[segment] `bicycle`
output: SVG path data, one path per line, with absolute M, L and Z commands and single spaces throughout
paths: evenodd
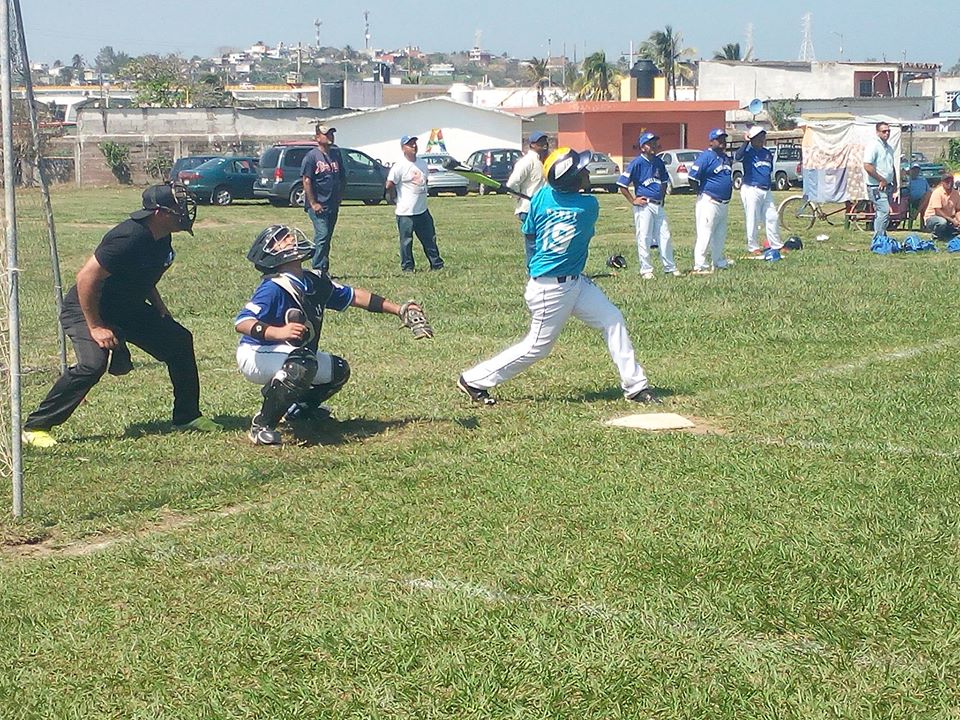
M 782 201 L 778 208 L 778 215 L 781 227 L 790 232 L 797 232 L 811 228 L 815 221 L 823 221 L 830 225 L 837 224 L 829 218 L 839 214 L 843 214 L 844 228 L 854 226 L 864 231 L 872 232 L 875 215 L 875 210 L 872 202 L 866 199 L 846 201 L 842 203 L 837 203 L 835 207 L 825 210 L 823 204 L 808 199 L 801 195 L 793 195 Z M 902 210 L 892 208 L 888 229 L 895 229 L 903 218 Z

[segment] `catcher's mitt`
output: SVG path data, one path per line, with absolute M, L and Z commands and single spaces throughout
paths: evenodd
M 612 255 L 607 259 L 606 264 L 609 267 L 613 269 L 626 269 L 627 263 L 624 257 L 619 254 L 615 254 L 617 255 Z
M 420 305 L 414 301 L 408 301 L 401 306 L 400 313 L 400 317 L 404 325 L 410 329 L 415 340 L 426 338 L 433 338 L 434 332 Z

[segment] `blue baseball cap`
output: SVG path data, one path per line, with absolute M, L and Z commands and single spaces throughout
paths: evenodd
M 727 137 L 726 131 L 722 128 L 713 128 L 709 133 L 708 139 L 712 141 L 721 137 Z
M 536 131 L 531 133 L 528 140 L 529 144 L 533 144 L 538 143 L 543 140 L 548 139 L 547 134 L 539 131 Z
M 638 147 L 649 143 L 654 140 L 659 139 L 659 136 L 651 132 L 643 132 L 638 138 L 637 143 Z
M 418 140 L 418 136 L 403 135 L 400 139 L 401 145 L 407 145 Z

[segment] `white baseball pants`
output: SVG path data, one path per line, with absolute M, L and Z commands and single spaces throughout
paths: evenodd
M 676 269 L 671 235 L 664 208 L 661 204 L 649 203 L 643 206 L 633 206 L 636 239 L 638 251 L 640 270 L 641 274 L 650 273 L 654 270 L 650 260 L 651 244 L 654 239 L 658 241 L 661 260 L 665 273 L 673 273 Z
M 618 370 L 624 396 L 632 395 L 648 387 L 649 383 L 642 367 L 636 362 L 634 350 L 621 312 L 590 279 L 580 274 L 561 283 L 558 279 L 545 277 L 528 281 L 525 293 L 525 300 L 532 316 L 530 329 L 525 338 L 492 358 L 464 372 L 463 377 L 466 383 L 474 387 L 488 389 L 507 381 L 549 354 L 571 314 L 592 327 L 603 332 L 610 356 Z
M 728 211 L 729 207 L 727 203 L 722 203 L 705 194 L 701 194 L 698 198 L 695 207 L 696 228 L 697 232 L 694 254 L 694 271 L 709 270 L 710 266 L 706 260 L 706 254 L 708 247 L 711 255 L 713 266 L 717 268 L 727 267 L 728 263 L 724 255 L 724 248 L 727 226 Z
M 745 214 L 747 247 L 748 252 L 756 251 L 761 249 L 757 231 L 760 221 L 764 223 L 766 238 L 771 248 L 781 249 L 783 245 L 779 235 L 779 219 L 772 192 L 758 187 L 744 184 L 740 187 L 740 192 Z
M 286 360 L 289 353 L 296 347 L 287 343 L 258 346 L 242 342 L 238 347 L 236 355 L 239 370 L 246 379 L 259 385 L 265 385 L 271 382 Z M 333 379 L 333 362 L 331 354 L 317 351 L 318 369 L 311 384 L 318 385 L 330 383 Z

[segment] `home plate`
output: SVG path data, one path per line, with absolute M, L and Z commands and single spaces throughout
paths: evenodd
M 687 429 L 696 427 L 695 423 L 687 418 L 674 413 L 645 413 L 643 414 L 635 414 L 609 420 L 605 423 L 610 426 L 627 427 L 653 431 L 661 430 Z

